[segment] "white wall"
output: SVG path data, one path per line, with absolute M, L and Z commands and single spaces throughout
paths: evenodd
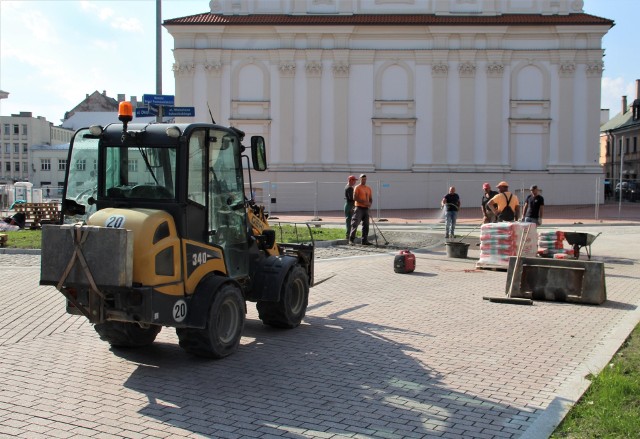
M 167 25 L 175 40 L 176 100 L 182 105 L 203 106 L 204 99 L 216 90 L 218 123 L 229 124 L 266 136 L 270 170 L 263 179 L 275 182 L 341 182 L 346 175 L 365 173 L 373 180 L 402 182 L 387 187 L 393 205 L 410 208 L 429 182 L 456 181 L 489 181 L 494 184 L 504 178 L 535 183 L 561 181 L 573 188 L 572 203 L 593 203 L 592 179 L 602 174 L 598 158 L 599 95 L 603 56 L 601 40 L 609 25 L 548 25 L 540 26 L 477 25 L 469 26 L 269 26 L 215 27 L 184 25 Z M 492 15 L 499 13 L 530 13 L 563 14 L 582 11 L 582 1 L 504 0 L 381 2 L 370 0 L 271 2 L 268 7 L 262 2 L 240 1 L 213 2 L 221 8 L 211 12 L 260 13 L 422 13 Z M 195 38 L 210 31 L 210 38 Z

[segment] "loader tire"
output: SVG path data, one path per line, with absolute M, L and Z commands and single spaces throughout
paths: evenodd
M 209 311 L 206 329 L 184 328 L 177 328 L 176 332 L 179 339 L 179 345 L 186 351 L 197 356 L 218 359 L 228 356 L 237 350 L 240 342 L 245 320 L 245 312 L 244 299 L 238 286 L 231 284 L 225 284 L 216 293 Z
M 288 273 L 283 284 L 279 302 L 262 301 L 258 301 L 256 306 L 261 320 L 266 325 L 278 328 L 295 328 L 300 324 L 306 313 L 308 303 L 309 287 L 309 283 L 306 271 L 299 265 L 295 265 Z
M 108 322 L 96 324 L 94 328 L 99 335 L 101 340 L 109 342 L 114 347 L 140 347 L 152 344 L 161 329 L 161 326 L 155 325 L 151 325 L 145 329 L 136 323 L 108 321 Z

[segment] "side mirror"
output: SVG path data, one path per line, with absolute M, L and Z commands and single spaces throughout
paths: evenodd
M 76 202 L 75 200 L 65 199 L 63 205 L 62 214 L 68 216 L 85 215 L 85 206 Z
M 267 167 L 266 151 L 264 139 L 262 136 L 251 136 L 251 145 L 252 161 L 254 170 L 259 171 L 265 171 Z

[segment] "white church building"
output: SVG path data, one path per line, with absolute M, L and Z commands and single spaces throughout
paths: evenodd
M 365 173 L 384 209 L 437 208 L 449 185 L 454 185 L 467 205 L 479 204 L 482 182 L 508 181 L 515 193 L 534 183 L 542 188 L 547 204 L 592 204 L 599 196 L 597 182 L 604 175 L 599 160 L 600 95 L 603 64 L 602 38 L 615 23 L 608 19 L 586 14 L 581 0 L 212 0 L 206 13 L 167 20 L 163 23 L 174 39 L 175 106 L 195 106 L 197 117 L 181 120 L 210 122 L 209 106 L 217 123 L 232 125 L 251 135 L 264 135 L 269 153 L 269 170 L 252 178 L 266 184 L 258 189 L 282 211 L 300 210 L 302 198 L 323 211 L 342 208 L 342 190 L 348 175 Z

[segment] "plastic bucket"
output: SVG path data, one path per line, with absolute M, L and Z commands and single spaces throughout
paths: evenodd
M 448 257 L 455 258 L 467 258 L 468 249 L 470 244 L 461 242 L 446 242 L 445 244 Z

